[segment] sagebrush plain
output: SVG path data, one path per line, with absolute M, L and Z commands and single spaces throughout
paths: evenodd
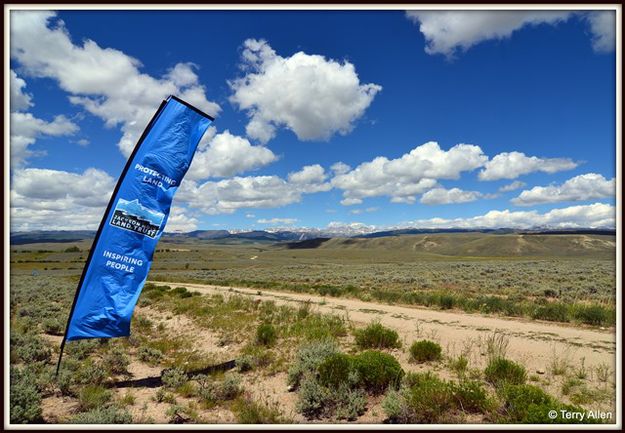
M 612 419 L 585 419 L 581 422 L 615 422 L 615 237 L 607 235 L 545 235 L 458 233 L 383 237 L 372 239 L 345 238 L 285 243 L 257 242 L 216 242 L 166 237 L 159 245 L 149 279 L 137 305 L 130 338 L 69 342 L 59 378 L 54 379 L 54 368 L 69 309 L 91 241 L 13 245 L 11 249 L 11 421 L 17 423 L 346 423 L 560 423 L 580 420 L 549 419 L 548 410 L 611 412 Z

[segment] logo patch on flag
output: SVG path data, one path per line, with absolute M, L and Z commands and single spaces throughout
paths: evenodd
M 110 225 L 141 234 L 151 238 L 155 238 L 161 227 L 164 218 L 164 214 L 156 211 L 151 210 L 143 206 L 137 199 L 130 201 L 120 198 L 118 201 L 110 221 Z

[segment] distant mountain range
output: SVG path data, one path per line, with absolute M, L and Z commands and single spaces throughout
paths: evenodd
M 210 241 L 216 243 L 243 243 L 264 242 L 269 243 L 306 241 L 318 239 L 325 240 L 331 238 L 372 238 L 393 237 L 405 235 L 444 233 L 469 233 L 473 232 L 497 234 L 508 234 L 512 233 L 525 234 L 578 234 L 615 235 L 616 231 L 612 229 L 556 229 L 538 228 L 527 230 L 509 229 L 505 228 L 497 229 L 461 229 L 457 228 L 439 229 L 402 229 L 368 232 L 358 229 L 339 229 L 335 230 L 299 229 L 289 230 L 265 230 L 243 231 L 213 230 L 200 230 L 184 233 L 164 233 L 163 240 L 177 242 L 194 241 Z M 45 231 L 15 232 L 10 234 L 10 244 L 15 245 L 38 243 L 65 243 L 93 239 L 96 231 L 80 230 L 74 231 Z

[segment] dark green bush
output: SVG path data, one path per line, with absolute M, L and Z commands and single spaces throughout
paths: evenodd
M 484 372 L 486 380 L 496 386 L 500 386 L 505 384 L 516 385 L 524 384 L 527 377 L 526 369 L 521 365 L 505 358 L 498 357 L 490 361 Z
M 192 293 L 188 291 L 185 287 L 176 287 L 176 288 L 170 291 L 169 293 L 174 296 L 178 297 L 182 299 L 192 297 L 193 295 Z
M 80 252 L 80 250 L 77 246 L 73 246 L 65 249 L 64 252 L 67 253 Z
M 598 326 L 603 325 L 611 325 L 615 323 L 615 316 L 614 311 L 600 305 L 575 305 L 573 309 L 574 318 L 580 322 L 586 324 Z
M 272 324 L 265 323 L 258 326 L 256 334 L 256 343 L 262 345 L 267 346 L 271 346 L 276 342 L 277 338 L 277 332 L 275 328 Z
M 438 302 L 442 310 L 443 309 L 450 309 L 454 307 L 455 300 L 453 296 L 449 295 L 440 295 Z
M 342 384 L 346 384 L 348 382 L 350 373 L 353 369 L 352 364 L 352 359 L 347 355 L 340 353 L 336 353 L 325 358 L 318 367 L 319 379 L 320 382 L 323 386 L 335 388 Z
M 549 410 L 553 410 L 555 405 L 555 400 L 541 389 L 533 385 L 506 385 L 503 392 L 504 400 L 504 409 L 509 420 L 515 422 L 527 423 L 529 418 L 547 419 L 547 414 Z
M 567 322 L 570 320 L 568 306 L 562 303 L 548 303 L 545 305 L 538 306 L 531 312 L 531 317 L 534 319 L 538 319 L 542 320 L 563 322 Z
M 357 346 L 362 349 L 373 348 L 377 349 L 388 348 L 398 348 L 402 346 L 397 332 L 384 326 L 377 322 L 369 324 L 365 329 L 359 329 L 354 332 Z
M 16 424 L 41 422 L 42 409 L 41 408 L 41 397 L 34 374 L 26 369 L 20 369 L 15 367 L 11 367 L 10 372 L 10 418 L 11 422 Z
M 493 404 L 486 391 L 479 382 L 469 381 L 457 383 L 444 381 L 430 372 L 426 373 L 410 373 L 405 376 L 402 388 L 398 391 L 390 390 L 383 401 L 383 408 L 390 422 L 401 423 L 439 423 L 452 420 L 453 415 L 458 412 L 479 413 L 485 413 L 491 409 Z
M 463 381 L 459 383 L 452 385 L 454 395 L 458 402 L 460 409 L 466 412 L 473 413 L 483 413 L 487 411 L 491 404 L 486 391 L 482 385 L 482 384 L 476 381 Z
M 438 360 L 441 358 L 442 350 L 441 346 L 438 344 L 429 340 L 420 340 L 422 341 L 417 341 L 412 344 L 409 350 L 410 354 L 410 361 L 418 363 L 422 363 L 424 362 Z
M 394 388 L 398 387 L 404 374 L 404 372 L 399 363 L 393 356 L 379 351 L 366 351 L 353 357 L 353 364 L 355 372 L 358 374 L 358 384 L 366 390 L 375 394 L 383 393 L 389 386 Z
M 429 373 L 410 374 L 410 386 L 403 387 L 399 392 L 393 391 L 389 392 L 383 402 L 384 411 L 391 422 L 402 423 L 437 423 L 458 404 L 454 396 L 452 385 Z

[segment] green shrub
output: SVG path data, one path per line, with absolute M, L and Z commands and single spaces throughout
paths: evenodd
M 45 333 L 51 335 L 60 336 L 64 334 L 65 325 L 60 319 L 56 318 L 50 318 L 43 321 L 43 328 Z
M 592 304 L 594 305 L 574 305 L 574 318 L 582 323 L 596 326 L 603 325 L 611 325 L 615 323 L 615 317 L 614 310 L 610 310 L 602 305 Z
M 362 349 L 375 348 L 375 349 L 390 348 L 397 348 L 401 347 L 398 334 L 397 332 L 384 326 L 377 322 L 369 324 L 365 329 L 359 329 L 354 332 L 355 336 L 355 341 L 358 347 Z
M 139 348 L 137 355 L 140 361 L 144 362 L 151 365 L 155 365 L 159 364 L 162 360 L 164 355 L 160 350 L 146 346 L 143 346 Z
M 122 406 L 131 406 L 135 404 L 136 402 L 136 398 L 132 393 L 128 392 L 126 394 L 119 399 L 119 404 Z
M 410 423 L 410 413 L 407 406 L 405 398 L 404 399 L 405 390 L 399 391 L 392 389 L 387 392 L 382 401 L 382 408 L 388 420 L 393 423 Z
M 76 359 L 77 360 L 84 360 L 96 350 L 98 346 L 98 341 L 95 339 L 86 339 L 82 340 L 71 341 L 66 344 L 66 352 L 68 356 Z
M 99 385 L 87 385 L 80 390 L 78 400 L 79 398 L 79 407 L 81 411 L 87 411 L 104 406 L 112 400 L 112 393 L 105 388 Z
M 91 359 L 87 359 L 87 360 L 80 363 L 76 371 L 73 373 L 75 382 L 81 384 L 99 385 L 99 384 L 103 383 L 107 376 L 107 371 L 101 364 L 96 362 Z
M 163 385 L 167 388 L 174 389 L 178 388 L 184 384 L 188 381 L 188 377 L 182 369 L 178 368 L 172 368 L 163 372 L 162 377 L 162 381 Z
M 308 343 L 300 347 L 297 353 L 294 361 L 288 372 L 288 384 L 294 388 L 298 387 L 302 379 L 305 374 L 314 374 L 317 370 L 318 366 L 328 357 L 339 352 L 337 344 L 332 340 L 321 340 Z
M 239 357 L 235 360 L 235 364 L 238 371 L 240 372 L 244 372 L 251 371 L 254 367 L 254 358 L 250 355 L 245 354 Z
M 159 388 L 155 394 L 153 398 L 153 400 L 159 403 L 164 403 L 175 404 L 176 402 L 174 394 L 168 392 L 163 388 Z
M 524 384 L 527 378 L 527 374 L 525 368 L 521 365 L 505 358 L 494 358 L 489 363 L 485 370 L 485 377 L 487 381 L 496 386 L 500 386 L 505 384 L 516 385 Z
M 103 360 L 103 364 L 108 368 L 111 373 L 116 374 L 128 374 L 128 367 L 130 363 L 130 359 L 123 348 L 119 346 L 115 346 L 107 352 L 104 356 Z
M 285 419 L 276 405 L 269 405 L 253 400 L 247 398 L 237 400 L 232 408 L 236 416 L 237 422 L 243 424 L 278 424 L 287 423 L 290 421 Z
M 258 326 L 256 334 L 256 343 L 260 345 L 267 346 L 271 346 L 276 342 L 277 338 L 277 332 L 275 328 L 272 324 L 265 323 Z
M 309 419 L 318 418 L 329 412 L 329 402 L 332 397 L 332 392 L 317 381 L 313 375 L 306 375 L 302 380 L 299 388 L 297 410 Z
M 30 333 L 24 334 L 19 334 L 15 332 L 11 332 L 10 341 L 10 346 L 16 357 L 16 362 L 20 361 L 26 364 L 30 364 L 34 362 L 48 362 L 51 358 L 51 348 L 38 336 Z
M 182 299 L 192 297 L 193 295 L 192 293 L 188 291 L 185 287 L 177 287 L 169 292 L 172 295 Z
M 391 355 L 377 351 L 365 351 L 353 357 L 353 363 L 354 369 L 358 375 L 358 382 L 361 387 L 375 394 L 382 393 L 390 386 L 394 387 L 398 387 L 404 374 L 404 372 L 397 360 Z
M 26 369 L 20 369 L 15 367 L 11 367 L 10 372 L 10 417 L 11 423 L 19 424 L 24 423 L 33 423 L 40 422 L 42 413 L 41 404 L 41 396 L 37 387 L 36 378 L 32 373 Z
M 601 423 L 601 420 L 586 417 L 582 420 L 576 419 L 567 419 L 561 417 L 561 410 L 565 410 L 569 412 L 586 412 L 583 408 L 564 404 L 553 397 L 547 394 L 541 389 L 532 385 L 506 385 L 503 390 L 504 408 L 504 417 L 507 422 L 511 422 L 533 424 L 590 424 Z M 556 410 L 557 417 L 553 418 L 549 416 L 549 411 Z
M 367 401 L 365 392 L 360 389 L 352 389 L 347 383 L 342 383 L 335 387 L 330 388 L 322 385 L 314 376 L 307 375 L 302 381 L 299 391 L 297 407 L 298 411 L 303 414 L 306 418 L 311 419 L 326 417 L 334 417 L 338 419 L 354 420 L 365 412 Z
M 453 385 L 453 392 L 455 397 L 458 401 L 461 410 L 471 413 L 483 413 L 487 411 L 491 404 L 486 391 L 482 385 L 482 384 L 476 381 L 462 381 L 459 383 Z
M 430 373 L 411 374 L 410 381 L 410 386 L 404 387 L 398 392 L 389 392 L 382 404 L 384 411 L 391 422 L 404 423 L 437 423 L 453 409 L 457 407 L 458 401 L 455 399 L 452 386 Z
M 454 371 L 457 375 L 462 376 L 465 374 L 468 368 L 468 360 L 465 355 L 461 355 L 457 358 L 449 360 L 449 365 L 450 369 Z
M 479 382 L 468 381 L 459 383 L 447 382 L 429 372 L 427 373 L 408 373 L 404 379 L 402 388 L 398 391 L 390 390 L 383 401 L 382 406 L 390 422 L 403 423 L 437 423 L 449 420 L 449 416 L 459 411 L 471 413 L 485 413 L 493 406 L 486 391 Z
M 272 351 L 265 347 L 254 344 L 251 344 L 244 347 L 241 352 L 241 356 L 239 362 L 243 363 L 247 363 L 251 369 L 261 368 L 269 366 L 273 361 L 275 357 Z M 235 359 L 235 365 L 237 362 Z
M 506 385 L 503 392 L 504 400 L 504 409 L 510 421 L 517 422 L 526 423 L 530 417 L 534 419 L 536 418 L 547 419 L 547 414 L 549 410 L 553 410 L 555 405 L 555 400 L 541 389 L 533 385 Z M 543 409 L 545 413 L 542 415 Z
M 70 423 L 77 424 L 128 424 L 132 423 L 132 416 L 125 410 L 121 410 L 113 406 L 111 406 L 104 408 L 97 408 L 90 411 L 81 413 L 73 417 L 70 421 Z
M 531 316 L 533 319 L 537 319 L 550 321 L 567 322 L 569 321 L 569 314 L 568 305 L 561 303 L 547 303 L 546 305 L 542 305 L 538 306 L 531 312 Z
M 441 358 L 442 350 L 441 346 L 438 344 L 429 340 L 420 340 L 422 341 L 417 341 L 412 344 L 409 350 L 410 354 L 410 361 L 418 363 L 422 363 L 424 362 L 438 360 Z
M 350 373 L 352 370 L 352 359 L 347 355 L 340 353 L 335 353 L 324 359 L 318 367 L 319 380 L 322 385 L 328 387 L 337 387 L 342 384 L 346 384 L 349 379 Z
M 443 309 L 450 309 L 454 307 L 455 300 L 453 296 L 449 295 L 440 295 L 438 302 L 442 310 Z
M 364 391 L 359 389 L 351 389 L 344 384 L 339 386 L 333 396 L 334 416 L 338 419 L 344 419 L 350 421 L 352 421 L 356 419 L 366 411 L 367 400 Z
M 220 381 L 211 380 L 208 376 L 202 375 L 195 377 L 200 387 L 199 394 L 204 401 L 210 403 L 215 403 L 221 401 L 233 400 L 240 395 L 243 391 L 241 387 L 239 375 L 226 374 L 223 379 Z
M 77 246 L 73 246 L 65 249 L 64 252 L 67 253 L 80 252 L 80 250 Z

